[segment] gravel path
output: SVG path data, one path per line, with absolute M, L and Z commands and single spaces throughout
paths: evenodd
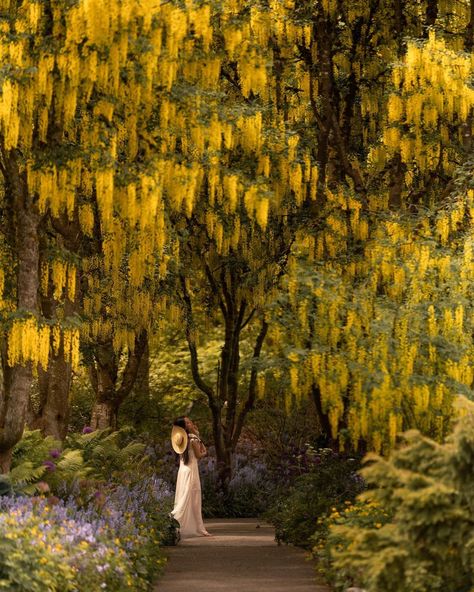
M 279 546 L 274 542 L 274 529 L 253 519 L 206 520 L 206 528 L 215 536 L 211 538 L 204 537 L 182 540 L 179 545 L 168 549 L 169 561 L 163 578 L 157 583 L 155 592 L 329 592 L 329 588 L 317 581 L 313 563 L 306 560 L 305 552 L 289 546 Z

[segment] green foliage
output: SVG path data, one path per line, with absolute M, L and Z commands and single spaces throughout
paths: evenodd
M 46 484 L 51 491 L 57 493 L 60 487 L 62 491 L 72 488 L 74 482 L 81 480 L 109 481 L 128 471 L 133 471 L 138 474 L 141 467 L 146 464 L 145 445 L 141 442 L 133 441 L 128 430 L 124 429 L 119 431 L 99 430 L 83 434 L 71 434 L 66 440 L 61 451 L 61 443 L 50 437 L 44 438 L 39 430 L 25 433 L 23 438 L 14 448 L 12 467 L 9 477 L 15 491 L 31 494 L 43 491 Z
M 114 432 L 108 430 L 97 430 L 90 433 L 80 434 L 71 434 L 67 439 L 65 445 L 65 452 L 69 449 L 80 452 L 86 465 L 90 471 L 90 476 L 100 480 L 107 480 L 112 478 L 115 473 L 126 471 L 132 467 L 137 468 L 140 464 L 139 460 L 143 460 L 145 447 L 143 443 L 131 440 L 129 431 L 125 429 Z
M 9 477 L 15 491 L 21 492 L 27 494 L 35 494 L 38 490 L 38 483 L 45 473 L 46 469 L 44 465 L 36 466 L 35 467 L 31 461 L 26 461 L 21 464 L 16 466 L 10 471 Z
M 13 494 L 13 490 L 10 477 L 6 475 L 0 475 L 0 496 L 9 495 Z
M 336 587 L 344 589 L 353 582 L 350 571 L 346 569 L 335 569 L 331 559 L 332 551 L 342 549 L 345 541 L 334 529 L 339 525 L 355 528 L 367 528 L 378 529 L 392 518 L 381 505 L 369 500 L 358 500 L 354 503 L 347 501 L 340 505 L 332 508 L 330 513 L 318 519 L 315 534 L 310 538 L 313 549 L 313 555 L 317 560 L 318 571 Z
M 160 541 L 162 545 L 167 546 L 176 546 L 180 540 L 180 527 L 179 522 L 170 515 L 168 515 L 167 518 L 166 523 L 163 528 L 159 529 L 159 532 L 161 532 L 161 536 Z
M 470 414 L 460 421 L 452 437 L 444 444 L 438 444 L 414 431 L 404 434 L 404 445 L 387 460 L 373 456 L 367 458 L 370 463 L 362 472 L 372 490 L 366 493 L 394 519 L 384 524 L 341 523 L 333 526 L 328 539 L 333 570 L 347 573 L 348 581 L 355 581 L 369 592 L 407 592 L 457 592 L 471 589 L 474 584 L 474 537 L 473 533 L 474 471 L 474 415 Z
M 290 543 L 307 548 L 311 547 L 311 538 L 315 530 L 318 518 L 326 516 L 330 508 L 346 501 L 352 500 L 363 488 L 363 483 L 356 473 L 358 462 L 355 458 L 349 458 L 335 453 L 329 449 L 322 449 L 317 452 L 313 464 L 308 472 L 296 478 L 289 490 L 283 492 L 275 504 L 266 514 L 266 518 L 275 525 L 277 542 Z
M 85 474 L 82 458 L 76 457 L 72 467 L 68 461 L 68 457 L 64 454 L 64 463 L 56 463 L 51 454 L 63 456 L 60 452 L 60 442 L 49 436 L 44 438 L 40 430 L 24 432 L 23 439 L 18 442 L 13 451 L 12 466 L 9 477 L 15 491 L 27 494 L 33 494 L 40 491 L 39 483 L 48 482 L 48 486 L 61 482 L 66 482 L 78 477 L 81 470 L 84 477 Z
M 16 445 L 13 451 L 12 464 L 12 469 L 29 461 L 33 466 L 37 466 L 49 457 L 49 451 L 60 446 L 60 442 L 50 436 L 44 437 L 39 429 L 32 431 L 25 431 L 21 440 Z
M 81 432 L 84 427 L 89 424 L 94 402 L 94 392 L 84 366 L 81 366 L 75 376 L 71 386 L 70 401 L 69 433 Z

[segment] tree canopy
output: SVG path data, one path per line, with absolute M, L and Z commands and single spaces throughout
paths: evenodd
M 414 426 L 441 438 L 450 422 L 452 398 L 472 389 L 471 349 L 472 215 L 473 10 L 471 2 L 376 0 L 364 2 L 268 0 L 170 1 L 112 0 L 104 13 L 93 0 L 61 1 L 10 0 L 0 4 L 0 91 L 1 253 L 3 390 L 0 401 L 0 446 L 2 467 L 7 468 L 12 445 L 22 436 L 36 373 L 42 391 L 36 424 L 60 437 L 67 428 L 69 386 L 79 363 L 88 367 L 96 401 L 92 426 L 116 425 L 119 407 L 133 387 L 154 336 L 162 330 L 164 321 L 184 328 L 194 380 L 210 405 L 217 453 L 227 474 L 244 422 L 272 379 L 287 385 L 284 405 L 312 396 L 325 434 L 344 445 L 389 449 L 398 430 Z M 209 324 L 223 336 L 215 374 L 202 377 L 199 353 Z

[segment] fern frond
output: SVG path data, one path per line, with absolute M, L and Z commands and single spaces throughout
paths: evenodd
M 44 475 L 46 471 L 46 467 L 41 465 L 35 467 L 31 461 L 26 461 L 13 468 L 10 472 L 10 479 L 12 484 L 31 483 L 40 479 Z
M 101 431 L 97 430 L 90 433 L 83 434 L 79 437 L 77 439 L 78 444 L 86 445 L 89 444 L 95 440 L 99 440 L 101 437 Z
M 93 458 L 94 457 L 101 457 L 106 456 L 106 449 L 103 445 L 102 443 L 101 443 L 94 447 L 94 448 L 92 451 Z
M 135 457 L 139 456 L 143 454 L 146 448 L 145 444 L 138 442 L 130 442 L 129 444 L 119 451 L 119 457 L 124 460 L 128 460 Z
M 78 450 L 66 450 L 57 465 L 58 470 L 65 473 L 75 473 L 79 471 L 83 468 L 84 464 L 83 456 L 82 451 Z
M 117 445 L 117 441 L 121 433 L 117 432 L 112 432 L 102 439 L 102 444 L 105 446 L 112 446 L 116 447 Z
M 31 496 L 39 493 L 40 491 L 38 484 L 39 483 L 32 483 L 30 484 L 17 487 L 16 486 L 16 491 L 20 493 L 22 493 L 26 495 Z

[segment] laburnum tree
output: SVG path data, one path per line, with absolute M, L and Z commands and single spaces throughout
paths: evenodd
M 162 256 L 166 240 L 165 217 L 162 195 L 164 181 L 174 177 L 173 163 L 161 158 L 153 136 L 161 93 L 170 89 L 175 78 L 177 52 L 190 27 L 196 39 L 206 34 L 201 28 L 206 13 L 192 13 L 174 4 L 120 0 L 109 3 L 105 13 L 95 2 L 63 2 L 5 1 L 1 3 L 0 59 L 2 64 L 0 111 L 1 170 L 5 188 L 2 194 L 3 314 L 2 356 L 4 368 L 0 410 L 0 463 L 3 470 L 8 469 L 11 450 L 22 434 L 33 376 L 38 369 L 46 370 L 51 359 L 60 354 L 74 368 L 79 362 L 79 338 L 93 346 L 111 339 L 115 352 L 134 348 L 136 339 L 150 323 L 152 289 L 147 284 L 148 278 L 165 273 L 166 260 Z M 68 316 L 68 303 L 74 303 L 77 295 L 80 300 L 81 324 Z M 53 298 L 57 305 L 53 315 L 40 308 L 40 298 Z M 40 240 L 46 230 L 47 237 L 44 255 Z M 54 233 L 63 237 L 63 246 L 55 242 Z
M 275 295 L 269 287 L 278 285 L 298 229 L 307 254 L 317 263 L 326 263 L 356 282 L 376 236 L 383 241 L 382 218 L 395 212 L 395 228 L 401 211 L 408 217 L 412 208 L 442 203 L 454 171 L 453 161 L 465 157 L 469 142 L 459 134 L 470 122 L 469 59 L 457 51 L 467 45 L 471 5 L 462 2 L 454 9 L 433 3 L 388 3 L 275 2 L 223 2 L 212 6 L 215 31 L 209 45 L 213 60 L 213 77 L 203 78 L 194 57 L 201 46 L 189 39 L 165 111 L 170 123 L 163 131 L 162 150 L 182 160 L 179 181 L 183 186 L 183 201 L 188 199 L 189 176 L 201 199 L 194 209 L 170 215 L 180 243 L 180 258 L 176 272 L 176 286 L 180 287 L 195 382 L 208 398 L 213 417 L 214 433 L 223 479 L 230 477 L 231 456 L 239 435 L 241 421 L 255 403 L 254 385 L 264 383 L 258 372 L 268 321 L 265 310 Z M 194 306 L 222 316 L 223 345 L 214 387 L 200 377 Z M 242 372 L 238 343 L 244 328 L 250 331 L 261 314 L 261 331 L 256 331 L 251 370 Z M 316 401 L 326 419 L 328 431 L 337 434 L 344 407 L 333 405 L 329 419 L 327 397 L 319 394 Z M 444 84 L 450 84 L 450 103 L 434 114 L 434 102 Z M 406 43 L 406 36 L 428 37 L 431 28 L 438 28 L 440 37 L 432 35 L 428 43 Z M 322 314 L 321 321 L 335 320 L 302 304 L 308 315 Z M 417 227 L 415 222 L 400 231 L 409 238 Z M 378 449 L 383 441 L 381 433 L 368 444 Z M 450 44 L 442 42 L 443 31 L 449 31 Z M 464 102 L 453 99 L 459 91 L 466 95 Z M 437 59 L 427 64 L 427 56 L 435 55 Z M 390 435 L 397 428 L 392 417 Z M 439 140 L 431 136 L 435 125 Z M 328 303 L 335 297 L 327 292 Z M 298 284 L 297 276 L 288 281 Z
M 220 484 L 225 487 L 232 475 L 232 459 L 248 414 L 254 407 L 259 386 L 260 357 L 268 329 L 266 306 L 272 301 L 281 278 L 302 216 L 316 197 L 318 171 L 309 148 L 298 148 L 298 128 L 304 121 L 297 109 L 288 111 L 282 94 L 286 78 L 274 61 L 274 34 L 270 7 L 260 3 L 225 2 L 207 9 L 213 14 L 208 26 L 214 28 L 209 45 L 210 56 L 204 76 L 196 59 L 205 43 L 191 38 L 184 45 L 177 76 L 169 96 L 169 104 L 163 103 L 161 109 L 169 118 L 169 124 L 161 130 L 161 151 L 172 159 L 182 159 L 169 184 L 182 187 L 183 208 L 170 203 L 167 209 L 180 252 L 171 269 L 185 325 L 194 382 L 207 398 L 211 413 Z M 204 379 L 200 366 L 200 347 L 205 339 L 205 326 L 199 324 L 204 315 L 208 323 L 221 326 L 222 346 L 212 379 Z M 295 27 L 291 34 L 303 44 L 309 43 L 307 30 Z M 242 341 L 253 343 L 249 351 L 243 352 Z M 197 201 L 191 209 L 187 205 L 195 196 Z M 165 195 L 178 191 L 164 187 Z
M 6 251 L 17 264 L 5 284 L 5 378 L 2 443 L 6 468 L 11 447 L 21 435 L 33 374 L 57 356 L 76 366 L 79 360 L 79 338 L 89 350 L 98 402 L 94 420 L 97 426 L 112 423 L 118 405 L 136 373 L 137 363 L 131 358 L 155 314 L 167 305 L 157 301 L 157 287 L 166 272 L 167 258 L 178 255 L 179 243 L 171 238 L 165 254 L 167 209 L 173 214 L 190 216 L 206 185 L 211 206 L 225 176 L 227 209 L 231 212 L 238 206 L 256 228 L 266 229 L 271 200 L 283 218 L 287 213 L 286 184 L 290 178 L 296 201 L 302 201 L 302 180 L 298 168 L 289 170 L 297 155 L 285 129 L 285 118 L 262 103 L 268 99 L 268 70 L 264 57 L 250 47 L 243 53 L 236 73 L 233 55 L 240 50 L 240 32 L 229 17 L 238 10 L 227 4 L 222 15 L 226 36 L 211 23 L 211 8 L 205 3 L 142 3 L 126 0 L 112 4 L 104 17 L 93 2 L 64 3 L 10 2 L 2 3 L 2 62 L 5 66 L 1 84 L 0 129 L 2 133 L 6 208 L 12 233 L 5 235 Z M 229 53 L 227 80 L 237 75 L 246 109 L 232 115 L 231 108 L 204 113 L 207 99 L 217 108 L 223 60 L 216 49 L 220 43 Z M 246 179 L 219 168 L 217 149 L 221 144 L 252 161 L 258 155 L 258 169 Z M 263 7 L 245 16 L 245 36 L 257 35 L 264 47 L 268 40 L 268 11 Z M 271 121 L 275 162 L 261 152 L 263 117 Z M 130 350 L 131 372 L 125 372 L 121 386 L 117 385 L 120 351 Z M 277 190 L 267 190 L 272 165 L 281 168 Z M 48 405 L 54 410 L 59 404 L 45 397 L 36 411 L 42 424 Z M 77 299 L 81 323 L 75 323 L 68 312 Z M 306 177 L 318 173 L 306 158 Z M 224 227 L 218 223 L 211 232 L 217 240 Z M 185 110 L 178 109 L 180 96 L 187 98 Z M 234 241 L 239 241 L 239 233 L 233 229 Z M 43 316 L 38 304 L 43 297 Z M 263 97 L 255 102 L 254 93 Z
M 470 292 L 472 288 L 472 187 L 465 133 L 471 126 L 473 91 L 469 84 L 472 68 L 470 55 L 450 49 L 445 42 L 432 33 L 427 41 L 408 43 L 403 59 L 392 69 L 392 85 L 386 104 L 387 124 L 380 143 L 368 152 L 367 171 L 383 171 L 387 163 L 396 156 L 405 169 L 399 207 L 390 209 L 390 189 L 370 198 L 374 212 L 364 212 L 364 206 L 350 194 L 338 192 L 339 207 L 327 220 L 332 234 L 330 242 L 313 249 L 313 239 L 304 236 L 299 243 L 304 263 L 292 265 L 287 282 L 288 295 L 275 315 L 281 319 L 270 339 L 284 351 L 291 390 L 296 396 L 306 392 L 314 398 L 325 434 L 339 443 L 378 450 L 392 446 L 397 432 L 414 426 L 441 439 L 450 425 L 453 398 L 459 393 L 469 394 L 473 384 Z M 290 339 L 282 339 L 282 325 L 293 328 Z M 432 177 L 441 177 L 435 183 L 444 196 L 433 192 Z M 322 259 L 318 253 L 325 247 L 326 256 Z M 308 252 L 314 261 L 308 267 Z
M 470 395 L 474 377 L 472 365 L 472 303 L 470 297 L 473 282 L 472 237 L 460 236 L 455 222 L 450 234 L 451 246 L 443 246 L 420 217 L 410 222 L 385 220 L 372 234 L 367 244 L 366 259 L 358 262 L 355 276 L 334 266 L 321 265 L 314 268 L 304 259 L 292 262 L 286 284 L 288 292 L 280 295 L 270 326 L 268 348 L 280 352 L 267 371 L 287 385 L 287 406 L 309 396 L 314 400 L 322 428 L 329 441 L 343 447 L 386 451 L 394 445 L 397 432 L 415 427 L 435 438 L 442 439 L 450 429 L 453 416 L 453 402 L 459 394 Z M 445 214 L 448 219 L 453 212 L 447 209 Z M 472 207 L 472 197 L 464 202 Z

